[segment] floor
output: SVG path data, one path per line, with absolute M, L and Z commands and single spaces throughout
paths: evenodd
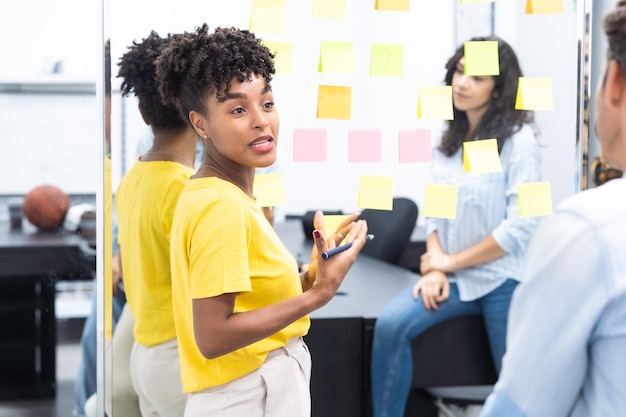
M 61 319 L 57 321 L 57 393 L 55 399 L 0 401 L 0 417 L 72 417 L 74 381 L 79 364 L 80 356 L 80 340 L 84 319 Z

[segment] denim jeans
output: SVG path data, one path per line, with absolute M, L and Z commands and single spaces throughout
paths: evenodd
M 468 302 L 460 300 L 458 288 L 455 283 L 450 283 L 450 297 L 439 305 L 438 310 L 426 310 L 420 297 L 415 301 L 412 295 L 413 287 L 409 287 L 396 296 L 385 308 L 376 320 L 373 340 L 371 366 L 371 378 L 373 409 L 373 417 L 403 417 L 412 379 L 412 360 L 411 341 L 433 325 L 453 318 L 471 315 L 482 315 L 485 322 L 495 366 L 499 373 L 505 348 L 508 310 L 513 292 L 518 282 L 512 279 L 508 279 L 496 289 L 481 298 Z
M 96 307 L 97 303 L 95 287 L 94 287 L 92 299 L 91 311 L 84 324 L 81 339 L 81 358 L 74 388 L 74 405 L 73 416 L 84 416 L 84 407 L 87 400 L 92 394 L 96 393 L 97 383 L 97 326 Z M 115 325 L 120 315 L 125 302 L 125 296 L 123 295 L 113 297 L 112 306 L 113 325 Z

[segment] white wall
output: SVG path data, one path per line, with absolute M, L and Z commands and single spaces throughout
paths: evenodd
M 487 34 L 491 29 L 484 5 L 460 6 L 457 0 L 428 2 L 413 1 L 409 12 L 374 12 L 374 0 L 349 0 L 346 21 L 318 20 L 311 17 L 312 0 L 287 0 L 288 19 L 285 34 L 259 33 L 264 40 L 293 41 L 295 57 L 295 74 L 275 76 L 273 86 L 281 119 L 279 155 L 286 181 L 287 203 L 283 210 L 290 214 L 300 214 L 310 208 L 356 210 L 358 179 L 361 174 L 392 175 L 394 182 L 394 194 L 411 197 L 422 207 L 424 187 L 429 178 L 428 163 L 398 164 L 397 137 L 399 129 L 432 128 L 434 137 L 439 132 L 440 122 L 416 119 L 417 91 L 420 86 L 438 85 L 443 79 L 445 62 L 459 42 L 470 36 Z M 95 101 L 72 99 L 60 96 L 31 106 L 21 106 L 23 111 L 1 94 L 0 107 L 11 106 L 11 113 L 0 112 L 0 193 L 26 192 L 35 180 L 48 178 L 51 171 L 59 172 L 67 168 L 64 180 L 72 191 L 83 192 L 97 187 L 85 165 L 99 154 Z M 576 86 L 576 26 L 574 1 L 566 1 L 566 14 L 538 16 L 523 15 L 525 0 L 496 1 L 495 32 L 511 43 L 518 52 L 525 75 L 554 78 L 555 112 L 538 112 L 537 117 L 542 133 L 545 173 L 552 186 L 554 204 L 573 192 Z M 98 53 L 97 20 L 89 18 L 92 12 L 82 0 L 62 0 L 53 6 L 42 0 L 0 4 L 0 56 L 9 57 L 0 61 L 0 84 L 7 75 L 47 72 L 47 62 L 63 59 L 65 76 L 86 78 L 93 77 L 94 53 Z M 108 31 L 112 39 L 113 73 L 117 68 L 116 63 L 132 40 L 144 38 L 152 28 L 162 33 L 190 30 L 205 21 L 211 25 L 248 27 L 251 0 L 204 0 L 155 1 L 141 0 L 110 0 Z M 138 114 L 134 99 L 123 100 L 127 111 L 122 113 L 122 100 L 116 92 L 120 80 L 114 80 L 113 143 L 116 183 L 122 173 L 122 157 L 127 168 L 135 157 L 135 145 L 145 128 Z M 320 83 L 353 86 L 352 121 L 316 119 L 317 87 Z M 356 52 L 356 73 L 348 74 L 317 73 L 320 40 L 353 40 Z M 328 128 L 328 161 L 324 163 L 292 162 L 292 136 L 293 128 Z M 369 43 L 374 42 L 403 43 L 405 50 L 404 76 L 399 78 L 369 77 Z M 348 129 L 370 129 L 382 130 L 384 147 L 382 163 L 352 164 L 348 162 Z M 44 112 L 47 119 L 64 121 L 31 134 L 34 119 L 41 119 Z M 54 169 L 24 175 L 24 160 L 31 161 L 27 168 L 34 171 L 56 160 Z M 48 15 L 32 25 L 32 10 L 40 10 Z M 71 19 L 73 9 L 82 11 L 85 19 Z M 24 100 L 38 100 L 37 96 L 24 96 Z

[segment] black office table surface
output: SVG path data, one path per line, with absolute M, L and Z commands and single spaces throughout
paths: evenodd
M 13 399 L 55 397 L 56 389 L 56 341 L 55 284 L 60 280 L 92 280 L 95 269 L 95 254 L 89 243 L 79 235 L 61 232 L 27 232 L 19 231 L 0 231 L 0 399 Z
M 369 373 L 372 335 L 375 320 L 388 302 L 400 292 L 417 281 L 418 275 L 409 270 L 395 266 L 361 254 L 352 267 L 334 298 L 325 306 L 309 315 L 312 321 L 310 330 L 305 340 L 311 352 L 312 360 L 311 392 L 312 400 L 312 417 L 340 416 L 345 417 L 362 417 L 370 415 Z M 289 220 L 275 225 L 275 229 L 288 250 L 301 262 L 308 262 L 313 242 L 306 239 L 300 221 Z

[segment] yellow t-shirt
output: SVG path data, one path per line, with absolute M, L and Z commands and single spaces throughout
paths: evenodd
M 171 272 L 169 255 L 171 223 L 178 198 L 194 170 L 181 164 L 167 161 L 156 161 L 144 162 L 138 160 L 120 182 L 115 198 L 118 221 L 118 241 L 120 246 L 123 278 L 127 301 L 134 319 L 133 335 L 136 341 L 148 347 L 174 339 L 176 335 L 173 316 Z
M 228 293 L 238 293 L 233 311 L 240 312 L 254 310 L 292 297 L 302 293 L 296 260 L 281 241 L 255 201 L 233 184 L 216 178 L 202 178 L 189 181 L 180 197 L 173 221 L 171 251 L 174 311 L 179 344 L 183 388 L 185 392 L 195 392 L 227 383 L 249 373 L 262 365 L 268 352 L 285 345 L 289 339 L 306 335 L 310 326 L 310 318 L 305 316 L 269 337 L 237 350 L 214 359 L 206 359 L 197 347 L 194 334 L 192 307 L 192 299 L 206 298 Z

